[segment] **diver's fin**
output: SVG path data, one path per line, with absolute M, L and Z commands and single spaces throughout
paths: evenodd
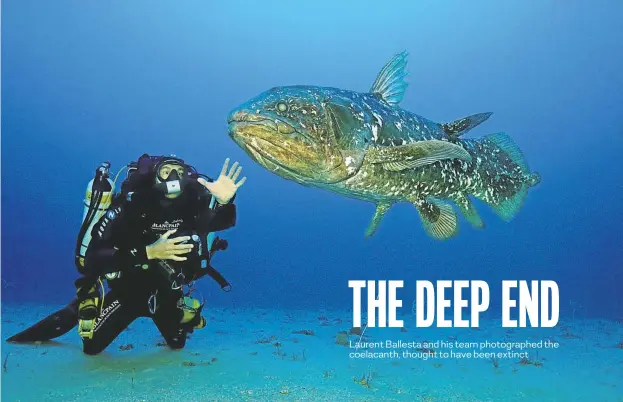
M 378 163 L 382 164 L 383 168 L 390 171 L 398 171 L 416 168 L 437 162 L 442 160 L 453 159 L 459 159 L 471 161 L 471 155 L 461 146 L 447 141 L 433 140 L 420 141 L 405 145 L 384 147 L 374 147 L 369 149 L 366 153 L 365 160 L 370 163 Z
M 425 229 L 430 236 L 440 240 L 445 240 L 450 238 L 458 233 L 458 226 L 456 214 L 450 204 L 440 200 L 435 199 L 428 196 L 426 200 L 418 200 L 414 203 L 420 215 Z
M 491 134 L 484 137 L 484 139 L 490 141 L 498 147 L 507 154 L 510 159 L 521 168 L 524 173 L 528 173 L 529 169 L 525 160 L 523 153 L 513 140 L 508 134 L 502 132 L 502 133 Z
M 487 120 L 492 114 L 492 112 L 485 113 L 476 114 L 459 119 L 452 122 L 440 123 L 442 129 L 450 138 L 455 139 L 463 135 L 475 127 Z
M 382 219 L 390 208 L 391 204 L 387 203 L 377 203 L 374 216 L 372 220 L 368 226 L 365 233 L 366 237 L 372 236 L 377 230 Z
M 78 300 L 75 299 L 62 309 L 54 313 L 28 328 L 23 331 L 8 338 L 6 342 L 21 343 L 27 343 L 41 341 L 47 341 L 58 337 L 70 331 L 77 325 L 79 320 L 78 315 Z
M 408 53 L 404 51 L 395 55 L 387 62 L 378 75 L 370 90 L 370 92 L 376 95 L 390 105 L 394 106 L 399 104 L 403 98 L 407 85 L 405 78 L 408 74 L 405 70 Z
M 484 221 L 482 219 L 479 215 L 472 201 L 467 195 L 459 194 L 452 197 L 452 201 L 455 202 L 461 212 L 466 218 L 467 220 L 474 228 L 481 229 L 485 227 Z

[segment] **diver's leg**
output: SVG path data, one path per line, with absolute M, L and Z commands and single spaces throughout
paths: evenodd
M 140 315 L 132 300 L 119 297 L 116 291 L 112 290 L 104 297 L 104 304 L 97 319 L 95 321 L 93 333 L 91 338 L 83 338 L 83 350 L 85 354 L 96 355 L 102 351 L 124 330 Z
M 179 324 L 181 323 L 176 323 L 172 320 L 160 317 L 160 318 L 153 317 L 154 322 L 158 328 L 161 334 L 164 338 L 168 346 L 172 349 L 181 349 L 185 347 L 188 331 Z
M 164 338 L 168 346 L 173 349 L 182 349 L 185 345 L 188 331 L 184 327 L 181 322 L 183 316 L 183 312 L 177 305 L 178 300 L 182 297 L 182 293 L 174 291 L 164 296 L 161 292 L 161 297 L 158 301 L 158 306 L 152 318 L 159 331 Z

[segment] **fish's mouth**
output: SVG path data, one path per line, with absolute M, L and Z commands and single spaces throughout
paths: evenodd
M 253 113 L 243 112 L 238 111 L 228 118 L 228 132 L 230 137 L 240 146 L 248 152 L 253 159 L 274 173 L 280 172 L 297 181 L 303 182 L 310 180 L 306 176 L 289 167 L 281 161 L 275 155 L 279 154 L 283 155 L 287 154 L 292 158 L 300 159 L 294 152 L 283 145 L 283 139 L 278 137 L 278 135 L 290 134 L 298 132 L 291 125 L 281 120 Z
M 230 135 L 234 134 L 231 129 L 232 125 L 234 125 L 242 123 L 262 125 L 273 130 L 279 134 L 292 134 L 298 131 L 292 126 L 292 125 L 280 119 L 263 115 L 256 113 L 252 113 L 245 111 L 237 111 L 228 117 L 228 124 L 230 127 Z
M 248 141 L 244 141 L 244 145 L 252 154 L 259 162 L 266 160 L 270 162 L 274 165 L 281 165 L 277 159 L 273 157 L 270 153 L 266 151 L 264 147 L 259 145 L 263 143 L 268 146 L 277 148 L 284 151 L 286 150 L 282 147 L 266 140 L 257 138 L 254 138 Z
M 252 158 L 271 172 L 287 177 L 301 183 L 312 182 L 311 177 L 306 176 L 282 163 L 269 152 L 258 144 L 263 142 L 267 145 L 286 151 L 286 149 L 271 142 L 261 139 L 255 139 L 248 141 L 240 141 L 236 140 L 242 147 L 246 149 Z

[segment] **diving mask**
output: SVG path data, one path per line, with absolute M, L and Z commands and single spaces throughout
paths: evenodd
M 178 180 L 186 175 L 186 167 L 177 161 L 171 160 L 165 160 L 164 162 L 158 165 L 156 174 L 158 179 L 162 182 L 173 180 Z
M 174 159 L 168 159 L 163 161 L 156 166 L 156 183 L 155 187 L 168 195 L 175 195 L 181 193 L 187 181 L 187 170 L 185 165 Z

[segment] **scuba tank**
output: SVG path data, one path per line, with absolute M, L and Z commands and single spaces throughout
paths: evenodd
M 107 210 L 111 204 L 113 197 L 115 188 L 115 184 L 109 177 L 110 162 L 103 162 L 96 170 L 95 177 L 88 183 L 85 196 L 82 223 L 80 230 L 76 247 L 75 258 L 76 266 L 80 272 L 84 266 L 86 253 L 89 244 L 91 240 L 91 232 L 93 227 Z
M 115 184 L 109 177 L 110 162 L 104 162 L 96 169 L 94 178 L 88 183 L 85 195 L 82 222 L 77 239 L 75 254 L 75 265 L 80 273 L 85 264 L 86 252 L 90 242 L 92 229 L 111 205 L 115 188 Z M 78 325 L 79 335 L 84 339 L 92 338 L 95 325 L 95 320 L 103 303 L 103 288 L 99 290 L 97 284 L 90 286 L 77 286 L 78 302 Z M 100 286 L 104 285 L 98 279 Z

